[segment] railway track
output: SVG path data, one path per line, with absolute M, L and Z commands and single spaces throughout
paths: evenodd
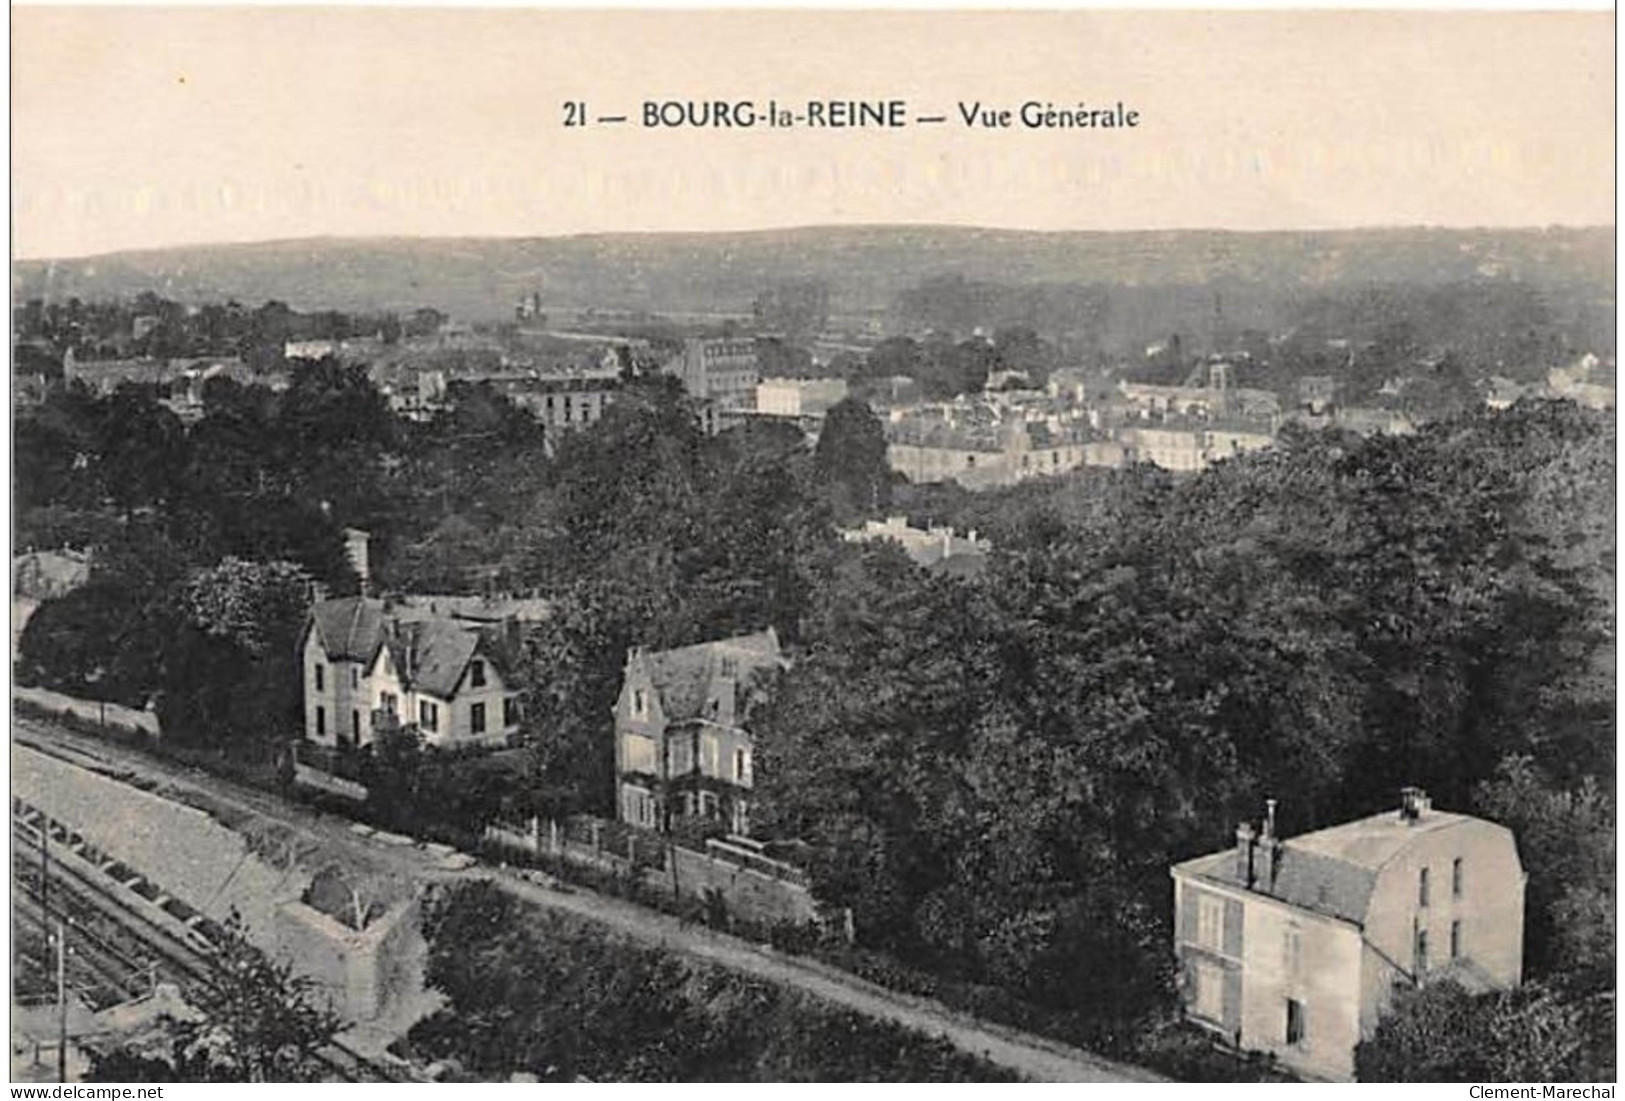
M 221 928 L 183 904 L 175 907 L 151 881 L 95 850 L 70 828 L 13 799 L 14 913 L 32 926 L 52 932 L 59 918 L 68 924 L 78 972 L 108 1005 L 151 991 L 156 976 L 186 988 L 210 977 L 216 966 L 213 943 Z M 411 1081 L 415 1078 L 393 1067 L 383 1066 L 336 1040 L 313 1054 L 321 1065 L 344 1081 Z M 28 859 L 40 851 L 42 831 L 49 831 L 53 845 L 48 893 L 43 905 L 40 896 L 39 861 Z M 178 933 L 157 916 L 142 911 L 149 903 L 184 930 Z M 131 987 L 139 974 L 139 987 Z
M 13 928 L 20 934 L 25 930 L 37 934 L 32 944 L 39 952 L 38 966 L 47 974 L 54 970 L 54 954 L 49 947 L 49 938 L 55 937 L 59 919 L 68 931 L 67 985 L 94 1012 L 149 993 L 155 982 L 154 971 L 146 964 L 105 941 L 78 919 L 53 909 L 49 914 L 42 908 L 36 889 L 20 884 L 12 899 Z

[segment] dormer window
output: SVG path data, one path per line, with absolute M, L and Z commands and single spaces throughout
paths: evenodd
M 484 660 L 474 659 L 469 666 L 471 687 L 480 688 L 486 686 L 486 669 Z

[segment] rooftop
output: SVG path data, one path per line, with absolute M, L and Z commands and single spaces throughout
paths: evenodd
M 1389 811 L 1281 841 L 1272 883 L 1260 881 L 1248 886 L 1240 869 L 1235 845 L 1176 865 L 1176 872 L 1277 899 L 1304 910 L 1364 925 L 1373 888 L 1383 867 L 1423 837 L 1480 821 L 1470 816 L 1434 810 L 1426 804 L 1418 817 L 1407 818 L 1397 811 Z
M 662 706 L 669 720 L 684 720 L 700 715 L 712 678 L 720 674 L 722 658 L 731 658 L 737 663 L 736 678 L 742 683 L 760 670 L 783 665 L 777 633 L 770 628 L 766 631 L 645 654 L 652 682 L 660 695 Z
M 311 616 L 329 660 L 371 663 L 381 645 L 389 645 L 392 658 L 407 680 L 419 689 L 444 698 L 453 694 L 470 659 L 478 652 L 487 657 L 504 673 L 510 671 L 513 655 L 509 654 L 497 626 L 501 621 L 520 618 L 505 616 L 488 620 L 456 614 L 455 610 L 410 604 L 388 605 L 381 599 L 361 597 L 348 597 L 317 602 Z

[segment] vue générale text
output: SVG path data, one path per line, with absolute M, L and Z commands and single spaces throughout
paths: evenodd
M 977 100 L 957 101 L 952 111 L 911 109 L 907 99 L 782 101 L 669 99 L 643 101 L 635 122 L 647 129 L 752 129 L 756 128 L 861 129 L 903 129 L 915 126 L 943 126 L 976 130 L 1128 129 L 1141 126 L 1141 112 L 1118 101 L 1107 104 L 1029 100 L 1016 105 L 998 105 Z M 583 104 L 566 104 L 567 125 L 581 125 L 591 118 Z M 596 118 L 600 124 L 632 121 L 620 115 Z

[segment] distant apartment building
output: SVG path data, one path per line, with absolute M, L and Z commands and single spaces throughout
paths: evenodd
M 765 699 L 769 674 L 786 666 L 775 631 L 771 630 L 663 651 L 632 650 L 628 655 L 614 718 L 619 818 L 629 824 L 664 832 L 684 818 L 724 823 L 733 834 L 748 835 L 753 771 L 753 745 L 749 727 L 752 710 Z
M 791 378 L 770 378 L 761 380 L 756 389 L 755 408 L 758 414 L 791 418 L 822 417 L 833 406 L 848 397 L 848 387 L 845 379 L 835 378 L 801 379 Z
M 304 689 L 304 735 L 320 745 L 361 747 L 370 743 L 385 726 L 417 727 L 427 745 L 438 747 L 502 746 L 519 730 L 519 697 L 513 670 L 518 644 L 516 621 L 494 622 L 465 618 L 452 611 L 434 611 L 420 605 L 361 596 L 319 601 L 313 608 L 301 642 Z
M 1130 421 L 1116 427 L 1110 433 L 1112 446 L 1093 449 L 1089 457 L 1097 465 L 1118 466 L 1136 463 L 1149 463 L 1173 472 L 1192 473 L 1200 471 L 1218 460 L 1272 447 L 1275 441 L 1274 433 L 1256 422 L 1200 420 L 1177 417 L 1160 421 L 1141 423 Z
M 517 406 L 525 409 L 550 430 L 573 430 L 597 423 L 618 395 L 622 385 L 618 371 L 595 370 L 591 372 L 540 374 L 535 373 L 489 380 L 491 385 Z
M 1201 366 L 1186 385 L 1174 386 L 1122 381 L 1117 385 L 1117 396 L 1121 403 L 1144 414 L 1155 416 L 1179 416 L 1197 418 L 1227 418 L 1231 417 L 1265 419 L 1279 417 L 1280 399 L 1273 391 L 1233 386 L 1234 371 L 1230 363 L 1216 362 Z
M 110 394 L 119 387 L 127 384 L 156 387 L 165 390 L 176 380 L 183 376 L 185 368 L 178 363 L 172 366 L 170 360 L 149 358 L 133 359 L 81 360 L 70 347 L 63 357 L 63 378 L 65 384 L 81 383 L 100 395 Z
M 1007 485 L 1032 477 L 1062 473 L 1082 467 L 1087 460 L 1087 446 L 1093 435 L 1085 422 L 1038 408 L 1003 405 L 983 399 L 894 411 L 885 427 L 888 443 L 887 456 L 890 467 L 916 483 L 952 481 L 972 490 Z
M 1273 800 L 1260 830 L 1244 822 L 1233 847 L 1180 863 L 1170 870 L 1174 882 L 1175 948 L 1181 964 L 1181 995 L 1187 1018 L 1243 1049 L 1267 1051 L 1304 1077 L 1338 1080 L 1352 1079 L 1354 1047 L 1373 1034 L 1396 989 L 1449 977 L 1478 992 L 1516 987 L 1520 981 L 1525 877 L 1512 834 L 1506 828 L 1470 816 L 1435 810 L 1422 790 L 1405 789 L 1399 809 L 1290 838 L 1277 837 Z
M 404 419 L 421 423 L 430 421 L 439 413 L 451 407 L 446 374 L 441 370 L 393 371 L 387 377 L 375 381 L 391 413 Z
M 698 400 L 711 403 L 722 412 L 753 409 L 760 373 L 755 341 L 750 338 L 730 337 L 726 338 L 692 338 L 685 341 L 682 352 L 667 364 L 665 371 L 680 378 L 687 393 Z

